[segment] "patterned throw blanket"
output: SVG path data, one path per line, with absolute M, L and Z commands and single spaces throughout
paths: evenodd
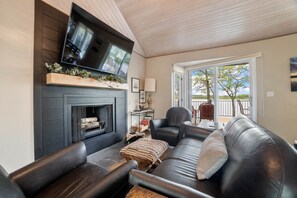
M 152 164 L 158 161 L 161 163 L 160 156 L 166 151 L 168 147 L 168 143 L 164 141 L 146 138 L 142 138 L 128 145 L 121 149 L 120 153 L 127 159 L 133 159 L 139 162 L 142 162 Z

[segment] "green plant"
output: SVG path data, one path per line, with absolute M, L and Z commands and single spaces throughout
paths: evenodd
M 84 78 L 91 78 L 100 81 L 110 81 L 114 82 L 123 83 L 123 80 L 117 76 L 113 75 L 105 75 L 93 76 L 90 74 L 92 73 L 85 70 L 82 70 L 77 67 L 70 69 L 71 70 L 67 69 L 65 72 L 60 64 L 56 63 L 53 64 L 53 65 L 46 63 L 45 64 L 48 73 L 58 73 L 73 76 L 78 76 Z
M 57 63 L 55 63 L 52 65 L 51 65 L 47 63 L 45 63 L 46 68 L 49 73 L 63 73 L 63 69 L 61 65 Z

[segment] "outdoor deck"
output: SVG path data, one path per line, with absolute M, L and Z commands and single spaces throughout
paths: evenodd
M 222 100 L 220 99 L 218 102 L 218 119 L 219 123 L 226 123 L 233 117 L 232 114 L 232 103 L 230 99 L 226 99 Z M 192 107 L 195 111 L 196 109 L 196 115 L 192 115 L 192 123 L 198 125 L 200 120 L 200 118 L 199 105 L 207 101 L 205 100 L 192 100 Z M 241 102 L 244 109 L 249 109 L 250 105 L 249 100 L 247 99 L 241 99 Z M 235 101 L 235 116 L 241 114 L 239 105 L 237 101 Z

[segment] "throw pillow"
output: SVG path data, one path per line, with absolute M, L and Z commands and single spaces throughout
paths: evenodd
M 225 144 L 224 137 L 222 132 L 222 128 L 211 133 L 205 140 L 202 145 L 201 150 L 196 168 L 196 173 L 199 180 L 208 179 L 222 167 L 227 160 L 228 159 L 228 155 L 227 150 Z

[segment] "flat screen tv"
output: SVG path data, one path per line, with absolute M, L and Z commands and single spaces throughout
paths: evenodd
M 126 79 L 130 60 L 134 42 L 95 17 L 77 5 L 73 3 L 71 12 L 68 23 L 62 54 L 61 62 L 69 65 L 76 66 L 97 71 L 120 76 L 121 78 Z

